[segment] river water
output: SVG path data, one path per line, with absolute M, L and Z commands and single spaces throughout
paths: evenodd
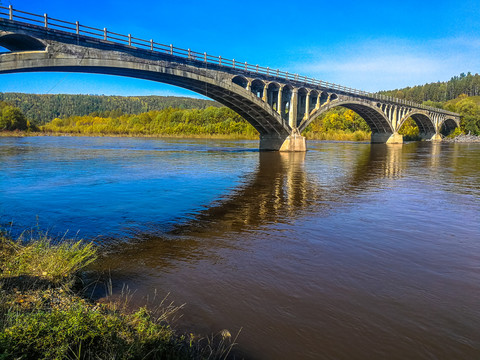
M 206 335 L 228 328 L 233 335 L 241 330 L 237 352 L 248 359 L 480 359 L 480 144 L 413 143 L 396 146 L 309 141 L 307 154 L 259 153 L 255 141 L 180 140 L 121 138 L 53 137 L 0 138 L 0 224 L 15 236 L 25 229 L 38 228 L 54 236 L 83 238 L 101 244 L 105 254 L 95 267 L 111 275 L 114 295 L 129 287 L 135 304 L 159 302 L 166 294 L 177 304 L 186 304 L 176 326 Z

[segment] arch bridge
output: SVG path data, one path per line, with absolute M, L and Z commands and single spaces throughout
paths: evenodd
M 0 74 L 26 72 L 79 72 L 117 75 L 145 79 L 169 84 L 188 89 L 213 99 L 235 111 L 247 120 L 260 133 L 260 150 L 306 151 L 305 139 L 301 134 L 311 122 L 332 108 L 340 106 L 353 110 L 365 120 L 372 130 L 372 143 L 402 143 L 404 138 L 397 132 L 410 116 L 418 125 L 422 138 L 440 141 L 442 127 L 450 130 L 460 125 L 460 116 L 454 113 L 395 98 L 345 87 L 299 75 L 208 54 L 180 48 L 113 32 L 106 29 L 99 29 L 42 15 L 34 14 L 7 7 L 0 6 L 0 45 L 10 51 L 0 54 Z

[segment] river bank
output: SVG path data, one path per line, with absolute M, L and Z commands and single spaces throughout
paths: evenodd
M 452 138 L 444 138 L 443 140 L 444 142 L 457 143 L 475 143 L 480 142 L 480 136 L 477 136 L 469 134 L 462 134 Z
M 0 137 L 17 137 L 40 136 L 53 136 L 76 137 L 114 137 L 131 138 L 135 137 L 142 138 L 158 138 L 181 139 L 203 139 L 226 140 L 258 140 L 258 136 L 254 136 L 238 134 L 187 134 L 183 135 L 175 134 L 145 134 L 137 133 L 133 134 L 95 133 L 65 132 L 35 131 L 22 131 L 17 130 L 13 131 L 0 131 Z M 351 132 L 335 131 L 330 131 L 322 133 L 314 133 L 310 132 L 305 134 L 306 140 L 335 141 L 350 141 L 354 142 L 369 141 L 371 136 L 370 133 L 362 131 Z
M 163 302 L 158 308 L 150 309 L 145 306 L 133 310 L 129 309 L 127 298 L 121 301 L 105 298 L 100 302 L 95 302 L 85 293 L 89 286 L 85 269 L 97 259 L 98 251 L 91 243 L 63 240 L 57 243 L 46 237 L 13 240 L 0 233 L 0 358 L 65 359 L 133 359 L 205 359 L 226 358 L 232 348 L 231 335 L 225 330 L 213 339 L 200 338 L 191 333 L 187 335 L 178 333 L 170 326 L 170 320 L 181 308 Z

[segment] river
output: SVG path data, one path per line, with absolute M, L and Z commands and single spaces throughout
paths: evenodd
M 241 329 L 237 349 L 239 355 L 253 359 L 480 359 L 480 144 L 435 144 L 427 142 L 388 146 L 357 143 L 308 142 L 308 153 L 259 153 L 255 141 L 184 140 L 141 138 L 41 137 L 4 137 L 0 139 L 0 225 L 14 236 L 26 229 L 38 229 L 56 237 L 81 238 L 98 243 L 105 252 L 95 269 L 111 275 L 114 295 L 130 288 L 133 304 L 160 302 L 167 293 L 175 304 L 186 304 L 175 326 L 206 335 L 227 329 L 234 335 Z

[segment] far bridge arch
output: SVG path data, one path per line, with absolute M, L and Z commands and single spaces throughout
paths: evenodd
M 336 94 L 329 94 L 327 98 L 327 102 L 311 115 L 309 118 L 302 121 L 298 128 L 300 132 L 303 132 L 310 123 L 314 121 L 323 114 L 336 107 L 343 107 L 352 110 L 363 118 L 372 131 L 372 138 L 376 134 L 380 134 L 380 136 L 389 136 L 395 132 L 391 125 L 388 118 L 385 115 L 378 107 L 366 102 L 350 99 L 340 100 Z M 325 99 L 325 93 L 322 93 L 320 98 L 322 101 L 322 95 Z
M 398 130 L 400 130 L 407 120 L 410 118 L 414 121 L 417 126 L 419 130 L 419 136 L 424 139 L 429 139 L 433 137 L 436 133 L 435 122 L 427 112 L 415 110 L 413 110 L 406 113 L 401 119 L 398 125 Z
M 439 127 L 440 132 L 444 135 L 448 135 L 449 134 L 458 127 L 460 126 L 459 122 L 452 118 L 446 118 L 445 120 L 440 122 Z

